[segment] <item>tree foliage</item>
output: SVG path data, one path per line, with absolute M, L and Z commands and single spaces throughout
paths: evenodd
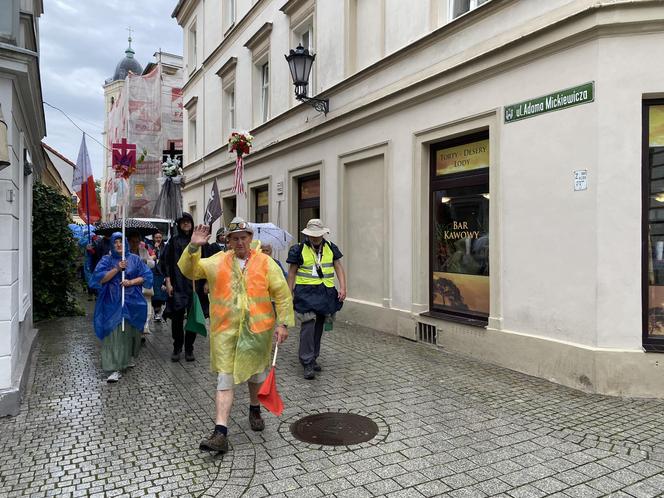
M 79 249 L 68 225 L 71 221 L 71 200 L 59 193 L 55 188 L 36 182 L 33 188 L 33 284 L 34 316 L 35 320 L 82 314 L 75 295 L 79 279 L 77 271 L 81 257 Z

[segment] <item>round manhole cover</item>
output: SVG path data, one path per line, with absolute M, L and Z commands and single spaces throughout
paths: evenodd
M 369 441 L 377 435 L 379 429 L 376 423 L 367 417 L 350 413 L 341 413 L 330 412 L 326 413 L 316 414 L 307 416 L 291 424 L 290 430 L 294 437 L 301 441 L 315 444 L 336 446 L 343 445 L 351 445 Z

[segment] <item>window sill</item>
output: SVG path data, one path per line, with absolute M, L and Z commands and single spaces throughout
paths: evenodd
M 488 318 L 484 319 L 478 318 L 473 318 L 456 315 L 442 312 L 432 311 L 429 311 L 421 313 L 420 312 L 420 316 L 438 319 L 446 321 L 464 324 L 466 325 L 484 328 L 488 327 Z
M 656 353 L 664 353 L 664 342 L 653 342 L 655 341 L 643 344 L 643 348 L 645 352 Z

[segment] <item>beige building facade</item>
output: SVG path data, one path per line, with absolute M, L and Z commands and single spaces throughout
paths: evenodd
M 624 1 L 568 0 L 417 0 L 347 0 L 335 2 L 304 0 L 180 0 L 173 14 L 183 28 L 185 51 L 184 119 L 185 205 L 200 223 L 213 180 L 218 180 L 227 222 L 234 213 L 252 220 L 266 219 L 297 233 L 308 217 L 320 216 L 331 229 L 331 239 L 342 248 L 348 275 L 348 299 L 339 317 L 588 391 L 619 395 L 664 396 L 662 357 L 649 351 L 661 349 L 658 322 L 658 268 L 664 245 L 658 243 L 654 200 L 658 193 L 659 113 L 664 99 L 664 79 L 657 63 L 664 57 L 664 2 L 657 0 Z M 285 54 L 299 43 L 317 53 L 309 93 L 330 100 L 327 116 L 295 100 Z M 232 129 L 249 129 L 256 138 L 245 164 L 246 197 L 232 195 L 234 162 L 225 144 Z

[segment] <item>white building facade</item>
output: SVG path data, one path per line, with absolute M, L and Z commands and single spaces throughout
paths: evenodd
M 45 134 L 45 127 L 39 71 L 39 40 L 38 19 L 44 10 L 41 0 L 9 0 L 0 4 L 0 104 L 7 126 L 10 164 L 0 170 L 0 232 L 6 235 L 0 238 L 0 416 L 17 413 L 21 394 L 27 380 L 30 356 L 36 333 L 32 318 L 32 188 L 35 175 L 44 170 L 44 153 L 40 143 Z
M 213 180 L 219 183 L 226 223 L 235 213 L 252 220 L 275 222 L 296 234 L 310 217 L 320 217 L 331 228 L 331 238 L 342 249 L 348 276 L 348 298 L 339 317 L 588 391 L 620 395 L 664 396 L 662 357 L 649 351 L 664 350 L 660 313 L 664 302 L 659 273 L 664 256 L 664 231 L 658 235 L 659 203 L 664 203 L 659 171 L 664 143 L 664 75 L 656 62 L 664 57 L 664 2 L 657 0 L 622 1 L 612 0 L 419 0 L 411 2 L 392 0 L 180 0 L 173 13 L 184 30 L 185 61 L 184 114 L 185 205 L 200 223 Z M 330 100 L 327 116 L 296 100 L 285 55 L 299 43 L 316 53 L 309 94 Z M 246 197 L 232 194 L 234 160 L 225 143 L 232 129 L 249 129 L 255 137 L 253 151 L 245 160 Z

